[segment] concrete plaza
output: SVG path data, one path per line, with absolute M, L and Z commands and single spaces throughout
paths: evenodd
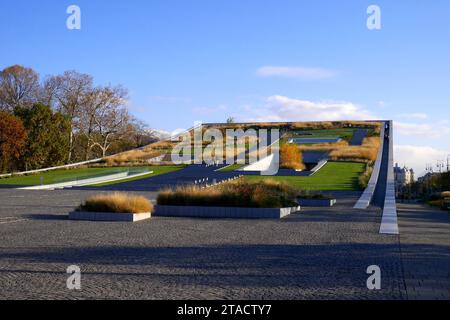
M 443 212 L 426 210 L 418 206 L 400 206 L 399 215 L 401 234 L 397 236 L 378 235 L 382 210 L 374 207 L 366 211 L 351 209 L 360 193 L 346 192 L 337 193 L 339 204 L 331 209 L 308 209 L 282 220 L 223 220 L 176 218 L 155 218 L 137 224 L 77 222 L 67 220 L 67 214 L 94 190 L 22 191 L 0 188 L 0 299 L 393 299 L 450 299 L 450 214 Z M 66 268 L 71 265 L 79 265 L 82 273 L 82 288 L 79 292 L 66 289 Z M 366 268 L 371 265 L 379 265 L 382 273 L 382 290 L 371 291 L 366 288 Z M 145 191 L 144 196 L 154 199 L 157 194 Z

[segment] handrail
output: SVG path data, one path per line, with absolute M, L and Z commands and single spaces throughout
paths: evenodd
M 0 178 L 13 177 L 11 176 L 20 175 L 34 174 L 37 173 L 51 171 L 61 169 L 71 168 L 93 163 L 99 162 L 104 159 L 102 158 L 97 158 L 99 159 L 95 159 L 87 161 L 76 163 L 60 166 L 53 167 L 28 171 L 22 172 L 13 173 L 5 174 L 0 175 Z

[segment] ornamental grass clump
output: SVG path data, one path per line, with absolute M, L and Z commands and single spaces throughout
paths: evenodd
M 306 168 L 303 162 L 303 158 L 302 154 L 298 145 L 294 144 L 286 144 L 281 146 L 280 151 L 280 156 L 281 160 L 280 164 L 280 168 L 285 169 L 303 170 Z
M 124 152 L 116 155 L 110 156 L 105 158 L 105 161 L 108 165 L 113 166 L 119 164 L 134 163 L 145 162 L 150 159 L 170 153 L 176 142 L 168 141 L 160 141 L 149 145 L 141 149 L 137 149 Z
M 78 209 L 78 211 L 97 212 L 126 213 L 147 213 L 153 211 L 153 204 L 146 198 L 142 196 L 138 196 L 124 193 L 112 193 L 110 194 L 104 194 L 96 195 L 87 199 Z
M 197 186 L 183 186 L 172 189 L 167 189 L 160 192 L 157 199 L 158 205 L 187 206 L 233 207 L 266 208 L 274 208 L 293 207 L 297 206 L 296 199 L 298 190 L 284 183 L 268 180 L 261 182 L 248 182 L 242 179 L 217 186 L 203 189 Z
M 360 175 L 358 179 L 359 186 L 363 189 L 367 188 L 373 172 L 373 167 L 367 164 L 366 169 L 363 174 Z
M 349 160 L 353 159 L 355 160 L 372 161 L 376 161 L 378 155 L 378 151 L 380 147 L 380 141 L 379 137 L 369 137 L 365 138 L 361 146 L 344 146 L 340 148 L 333 150 L 330 154 L 330 158 L 334 160 Z
M 368 137 L 363 140 L 362 145 L 358 146 L 352 146 L 346 141 L 341 141 L 334 143 L 328 143 L 309 145 L 303 145 L 299 146 L 300 151 L 304 152 L 309 151 L 320 151 L 329 152 L 330 160 L 337 161 L 347 161 L 368 162 L 372 162 L 376 161 L 381 142 L 379 137 Z

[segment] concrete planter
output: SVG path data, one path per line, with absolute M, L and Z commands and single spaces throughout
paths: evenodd
M 190 206 L 164 206 L 159 205 L 155 207 L 154 216 L 177 217 L 186 217 L 209 218 L 233 218 L 256 219 L 280 219 L 300 210 L 300 207 L 284 208 L 246 208 L 224 207 L 212 207 Z
M 307 207 L 331 207 L 335 205 L 337 201 L 336 199 L 302 199 L 300 198 L 297 200 L 300 206 Z
M 151 218 L 151 213 L 139 213 L 135 214 L 129 213 L 115 213 L 93 212 L 75 212 L 69 212 L 69 220 L 97 221 L 112 222 L 135 222 L 145 220 Z

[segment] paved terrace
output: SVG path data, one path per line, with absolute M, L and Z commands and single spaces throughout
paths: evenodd
M 190 165 L 184 169 L 162 175 L 129 182 L 118 183 L 113 185 L 101 187 L 79 187 L 73 189 L 86 190 L 94 190 L 115 191 L 113 190 L 128 191 L 143 192 L 147 191 L 152 192 L 156 192 L 167 187 L 172 187 L 182 185 L 190 185 L 197 181 L 208 179 L 208 183 L 210 184 L 215 180 L 218 182 L 237 177 L 240 175 L 260 175 L 260 172 L 244 172 L 240 171 L 228 172 L 222 172 L 217 170 L 226 166 L 224 165 L 218 166 Z M 280 169 L 277 176 L 284 176 L 288 175 L 295 176 L 309 176 L 312 172 L 307 171 L 297 172 L 294 170 Z
M 400 217 L 402 236 L 385 236 L 378 234 L 381 213 L 378 207 L 363 211 L 351 209 L 360 193 L 338 192 L 339 205 L 332 209 L 309 209 L 280 221 L 260 220 L 214 220 L 159 218 L 136 224 L 75 222 L 66 220 L 66 214 L 94 191 L 82 190 L 38 191 L 22 191 L 2 189 L 0 193 L 0 299 L 83 299 L 88 298 L 115 299 L 399 299 L 429 297 L 449 298 L 449 218 L 447 213 L 433 211 L 432 215 L 418 207 L 403 207 Z M 66 289 L 66 267 L 74 263 L 82 268 L 82 291 L 74 292 Z M 374 263 L 382 268 L 382 291 L 369 291 L 366 287 L 366 268 Z M 147 197 L 154 198 L 156 193 L 144 192 Z
M 363 142 L 365 138 L 366 138 L 369 131 L 368 129 L 357 129 L 354 134 L 352 138 L 349 143 L 350 145 L 355 146 L 362 145 Z

